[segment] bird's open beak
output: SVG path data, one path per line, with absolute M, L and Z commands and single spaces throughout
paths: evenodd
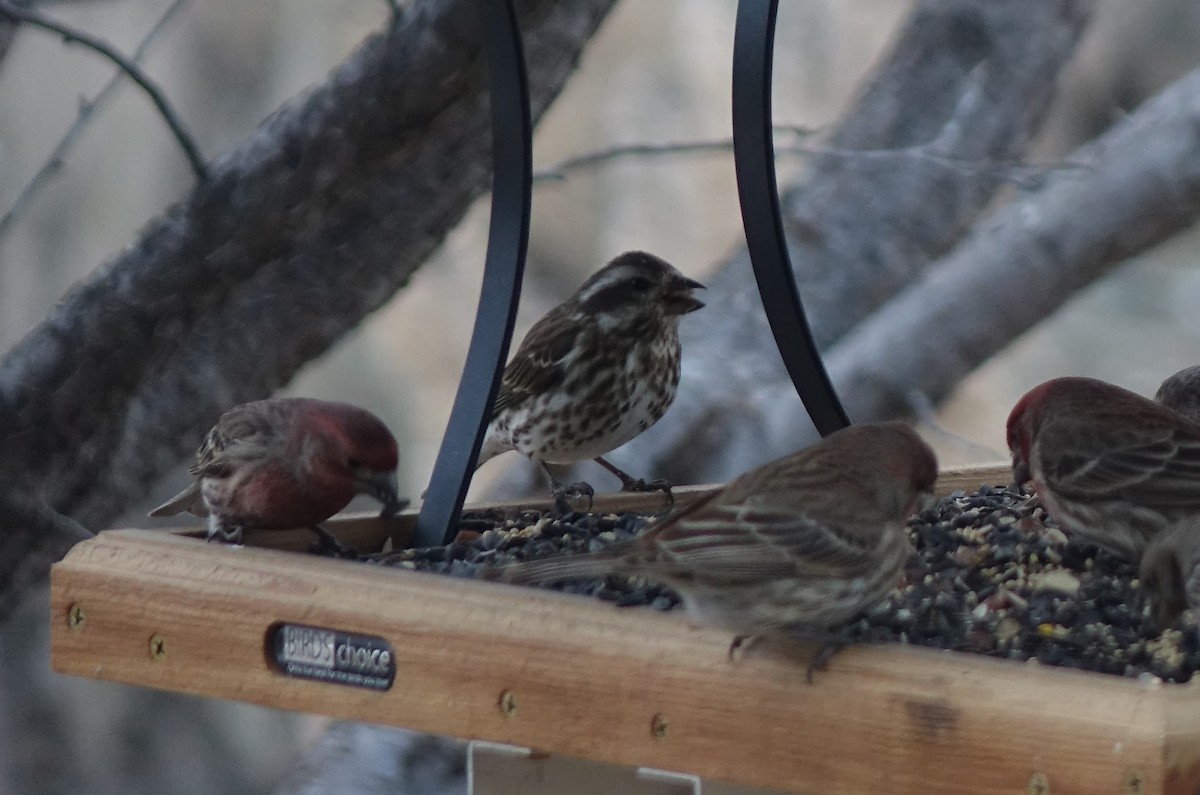
M 695 280 L 686 277 L 673 283 L 670 290 L 666 295 L 663 301 L 669 314 L 683 315 L 704 307 L 704 303 L 694 297 L 692 291 L 698 289 L 706 289 L 703 284 Z
M 409 501 L 401 499 L 398 495 L 398 484 L 395 472 L 377 472 L 368 470 L 356 474 L 356 481 L 359 491 L 380 501 L 384 505 L 380 515 L 385 518 L 394 515 L 405 508 Z

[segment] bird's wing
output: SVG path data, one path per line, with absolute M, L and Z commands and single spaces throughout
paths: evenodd
M 539 320 L 529 331 L 513 358 L 505 368 L 491 415 L 494 419 L 501 411 L 519 406 L 532 395 L 545 393 L 564 381 L 567 370 L 565 360 L 575 345 L 581 330 L 581 323 L 561 304 Z
M 741 475 L 707 500 L 663 521 L 658 527 L 647 532 L 645 538 L 656 550 L 655 561 L 703 576 L 743 578 L 782 576 L 854 576 L 870 566 L 871 556 L 888 518 L 876 507 L 873 498 L 824 457 L 820 449 L 812 449 Z
M 279 448 L 283 441 L 280 437 L 289 425 L 279 419 L 276 412 L 264 410 L 261 404 L 254 410 L 246 409 L 247 404 L 232 409 L 224 414 L 205 437 L 188 472 L 198 478 L 219 478 L 228 476 L 237 462 L 262 458 L 265 451 Z M 280 408 L 288 405 L 280 403 Z
M 1041 450 L 1078 451 L 1042 457 L 1042 472 L 1048 487 L 1065 498 L 1075 500 L 1104 499 L 1122 499 L 1150 509 L 1200 509 L 1200 432 L 1181 425 L 1177 427 L 1164 427 L 1155 432 L 1139 431 L 1136 436 L 1102 428 L 1082 445 L 1077 431 L 1050 426 L 1040 431 L 1037 444 Z

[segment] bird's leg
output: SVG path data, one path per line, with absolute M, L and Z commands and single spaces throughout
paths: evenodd
M 761 637 L 757 635 L 749 635 L 739 634 L 734 637 L 728 649 L 728 658 L 731 663 L 741 659 L 747 652 Z
M 400 499 L 394 502 L 385 502 L 382 507 L 379 518 L 386 519 L 393 517 L 409 506 L 411 500 L 405 499 Z
M 629 492 L 663 491 L 672 506 L 674 503 L 671 484 L 664 479 L 657 479 L 649 481 L 639 478 L 634 478 L 602 457 L 597 456 L 594 460 L 603 467 L 620 479 L 622 483 L 622 491 Z
M 588 483 L 581 481 L 567 485 L 558 480 L 545 462 L 540 462 L 543 470 L 549 479 L 555 503 L 555 507 L 559 514 L 569 514 L 572 510 L 567 500 L 571 498 L 588 497 L 588 510 L 591 510 L 594 493 L 594 489 Z
M 355 549 L 343 543 L 331 532 L 320 524 L 314 524 L 307 527 L 317 534 L 320 540 L 312 545 L 308 550 L 314 554 L 351 559 L 359 559 L 359 554 Z
M 227 524 L 215 516 L 210 514 L 207 529 L 206 541 L 210 542 L 215 538 L 220 538 L 222 542 L 239 545 L 242 543 L 243 531 L 242 525 L 232 524 Z
M 850 645 L 863 642 L 862 637 L 856 637 L 851 623 L 823 632 L 800 632 L 795 637 L 820 644 L 807 668 L 806 677 L 809 684 L 814 684 L 814 673 L 825 669 L 832 658 L 840 651 Z
M 832 636 L 823 642 L 809 663 L 806 670 L 806 678 L 809 684 L 814 684 L 814 673 L 825 669 L 832 658 L 840 651 L 848 645 L 849 641 L 840 636 Z

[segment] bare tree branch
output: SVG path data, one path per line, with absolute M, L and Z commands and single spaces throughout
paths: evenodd
M 0 361 L 0 482 L 12 483 L 87 527 L 102 528 L 171 466 L 187 455 L 221 411 L 238 402 L 266 396 L 402 287 L 489 184 L 490 135 L 486 73 L 473 0 L 428 0 L 410 6 L 385 32 L 372 37 L 322 84 L 278 110 L 244 145 L 214 160 L 211 178 L 145 229 L 140 239 L 66 296 L 45 320 Z M 562 86 L 613 0 L 522 0 L 518 6 L 526 42 L 534 113 L 539 117 Z M 21 516 L 0 516 L 0 535 L 17 539 Z M 3 550 L 16 567 L 22 565 L 25 542 L 16 539 Z
M 0 583 L 5 584 L 0 594 L 8 598 L 0 600 L 0 621 L 20 605 L 21 597 L 28 591 L 41 583 L 51 564 L 61 558 L 74 544 L 91 536 L 90 532 L 71 519 L 51 509 L 35 497 L 14 489 L 0 490 L 0 516 L 18 519 L 0 535 Z
M 1126 117 L 1104 135 L 1073 153 L 1070 159 L 1090 164 L 1087 171 L 1052 175 L 1043 189 L 1014 200 L 969 236 L 959 246 L 829 349 L 825 363 L 850 416 L 858 422 L 892 418 L 911 414 L 911 391 L 918 390 L 934 403 L 943 399 L 966 375 L 1052 312 L 1082 287 L 1103 276 L 1120 263 L 1164 241 L 1200 219 L 1200 70 L 1196 70 Z M 778 379 L 755 390 L 740 403 L 739 437 L 760 445 L 756 454 L 768 458 L 817 439 L 790 384 Z
M 955 160 L 1018 162 L 1053 100 L 1058 72 L 1070 56 L 1095 4 L 1087 0 L 925 0 L 919 3 L 877 74 L 840 124 L 829 145 L 838 149 L 890 150 L 917 147 Z M 1002 181 L 997 173 L 972 173 L 946 167 L 931 158 L 859 158 L 814 156 L 803 181 L 787 190 L 783 203 L 790 250 L 808 317 L 820 346 L 827 350 L 953 246 L 992 199 Z M 706 309 L 685 319 L 683 374 L 677 401 L 661 422 L 613 456 L 618 464 L 683 483 L 719 481 L 798 446 L 812 429 L 808 420 L 763 431 L 764 396 L 774 395 L 799 407 L 763 313 L 744 249 L 707 281 Z M 1046 178 L 1068 178 L 1087 171 L 1073 168 Z
M 1092 165 L 1086 173 L 1054 175 L 1041 191 L 1019 198 L 1001 210 L 917 280 L 830 349 L 827 363 L 853 417 L 865 418 L 894 416 L 905 412 L 903 392 L 916 386 L 938 402 L 967 374 L 1056 309 L 1081 288 L 1111 271 L 1115 266 L 1193 225 L 1200 216 L 1200 69 L 1168 87 L 1093 142 L 1081 147 L 1071 158 Z
M 643 143 L 615 146 L 567 158 L 533 175 L 535 182 L 562 181 L 572 172 L 592 169 L 624 158 L 701 153 L 731 153 L 733 145 L 732 138 L 701 141 L 670 142 L 659 144 Z M 815 134 L 818 129 L 795 125 L 776 125 L 774 129 L 802 139 Z M 781 151 L 807 153 L 808 149 L 798 146 L 786 146 Z
M 1021 160 L 970 159 L 939 154 L 928 144 L 892 149 L 849 149 L 823 145 L 798 142 L 775 144 L 776 158 L 789 155 L 882 160 L 906 158 L 924 159 L 931 163 L 955 170 L 965 176 L 981 176 L 1013 184 L 1023 189 L 1037 188 L 1047 174 L 1056 171 L 1086 169 L 1087 165 L 1068 161 L 1045 163 L 1034 163 Z M 565 181 L 574 172 L 591 170 L 623 159 L 694 154 L 732 154 L 733 144 L 732 137 L 712 140 L 629 144 L 610 147 L 570 157 L 533 174 L 534 183 Z M 817 129 L 792 125 L 774 128 L 778 132 L 786 132 L 800 139 L 814 134 Z
M 143 71 L 136 61 L 127 57 L 107 42 L 59 21 L 54 20 L 38 11 L 18 6 L 8 0 L 0 0 L 0 14 L 12 21 L 37 27 L 60 35 L 65 41 L 79 44 L 105 57 L 130 77 L 149 97 L 183 150 L 198 180 L 203 181 L 207 178 L 207 167 L 198 147 L 156 83 Z
M 106 84 L 92 99 L 81 102 L 77 117 L 38 170 L 17 196 L 13 203 L 0 219 L 0 239 L 8 232 L 14 222 L 19 219 L 41 190 L 61 169 L 73 146 L 88 126 L 95 113 L 103 107 L 114 94 L 127 74 L 126 70 L 118 69 Z M 140 64 L 153 42 L 188 0 L 173 0 L 156 22 L 139 43 L 132 56 L 132 62 Z

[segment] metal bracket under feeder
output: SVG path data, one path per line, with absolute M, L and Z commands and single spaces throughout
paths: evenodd
M 695 775 L 644 767 L 628 767 L 562 756 L 537 753 L 526 747 L 477 740 L 467 744 L 467 795 L 607 795 L 612 792 L 627 795 L 784 795 L 776 791 L 756 789 L 703 779 Z

